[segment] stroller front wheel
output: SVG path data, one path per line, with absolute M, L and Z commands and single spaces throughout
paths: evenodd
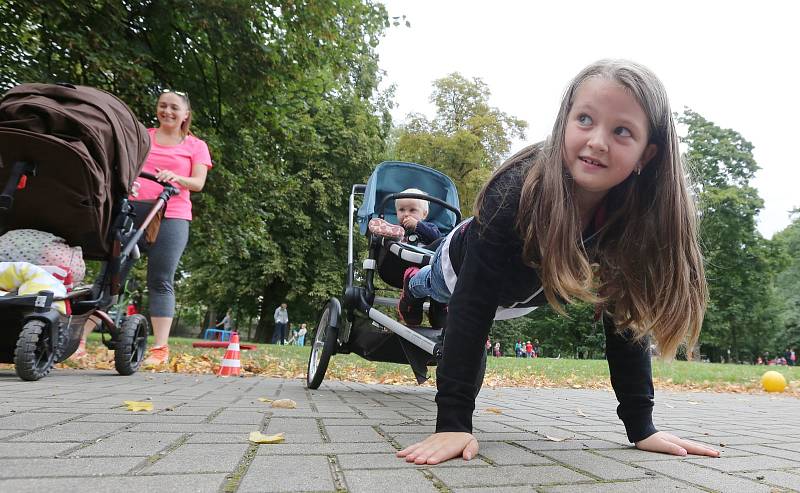
M 135 314 L 130 316 L 125 320 L 120 328 L 119 335 L 119 341 L 116 341 L 115 350 L 115 367 L 118 373 L 122 375 L 130 375 L 137 372 L 143 360 L 147 342 L 147 338 L 149 329 L 146 317 L 140 314 Z
M 321 315 L 316 330 L 309 359 L 307 377 L 307 387 L 310 389 L 316 389 L 321 385 L 331 357 L 334 353 L 337 345 L 338 330 L 336 326 L 341 310 L 338 300 L 333 298 L 326 303 Z
M 21 379 L 29 381 L 36 381 L 46 376 L 53 367 L 55 360 L 55 354 L 52 349 L 51 340 L 51 335 L 46 323 L 40 320 L 30 320 L 24 326 L 18 339 L 14 355 L 15 371 Z

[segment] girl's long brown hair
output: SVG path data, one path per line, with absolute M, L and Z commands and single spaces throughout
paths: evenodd
M 618 328 L 630 328 L 637 340 L 653 333 L 663 357 L 671 358 L 684 341 L 691 351 L 698 338 L 707 300 L 707 290 L 701 253 L 697 236 L 696 213 L 679 152 L 677 134 L 665 90 L 655 74 L 639 64 L 621 60 L 602 60 L 587 67 L 572 80 L 566 91 L 550 139 L 529 151 L 534 161 L 524 180 L 517 217 L 517 229 L 523 241 L 523 260 L 538 269 L 549 304 L 563 314 L 561 303 L 575 299 L 606 304 Z M 585 251 L 581 239 L 581 223 L 573 195 L 571 178 L 564 163 L 565 125 L 577 90 L 584 81 L 596 77 L 615 81 L 630 91 L 649 118 L 649 142 L 657 145 L 657 153 L 641 171 L 641 175 L 633 174 L 608 192 L 605 200 L 608 216 L 591 252 Z M 477 217 L 488 183 L 477 197 L 475 211 Z M 519 160 L 516 155 L 499 169 L 495 176 Z

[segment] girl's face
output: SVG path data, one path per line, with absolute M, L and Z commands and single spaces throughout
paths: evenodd
M 421 201 L 417 199 L 406 198 L 404 199 L 397 199 L 395 203 L 396 212 L 398 221 L 401 225 L 405 217 L 413 217 L 418 220 L 424 220 L 429 212 L 422 208 L 420 204 Z
M 187 105 L 183 98 L 177 94 L 170 92 L 160 94 L 157 105 L 157 118 L 161 127 L 168 128 L 180 128 L 181 124 L 189 117 L 189 110 Z
M 576 194 L 584 199 L 599 200 L 612 188 L 622 182 L 638 168 L 642 169 L 655 154 L 657 149 L 655 144 L 648 144 L 649 134 L 649 125 L 647 116 L 633 95 L 624 87 L 612 80 L 596 77 L 587 80 L 578 87 L 566 123 L 564 144 L 565 164 L 574 181 Z

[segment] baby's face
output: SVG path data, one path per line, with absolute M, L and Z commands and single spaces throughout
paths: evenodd
M 397 212 L 398 223 L 402 224 L 405 217 L 413 217 L 418 220 L 424 220 L 427 215 L 427 210 L 423 209 L 420 203 L 421 201 L 417 199 L 406 198 L 404 199 L 399 199 L 395 201 L 396 212 Z

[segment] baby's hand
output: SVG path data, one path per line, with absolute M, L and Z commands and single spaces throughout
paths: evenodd
M 423 441 L 412 445 L 396 453 L 397 457 L 405 457 L 406 462 L 412 462 L 418 465 L 425 464 L 437 464 L 459 456 L 466 460 L 470 460 L 477 455 L 479 448 L 478 442 L 472 434 L 464 432 L 443 432 L 433 434 Z
M 402 221 L 402 225 L 406 230 L 411 231 L 415 231 L 417 226 L 418 220 L 412 216 L 406 216 Z

